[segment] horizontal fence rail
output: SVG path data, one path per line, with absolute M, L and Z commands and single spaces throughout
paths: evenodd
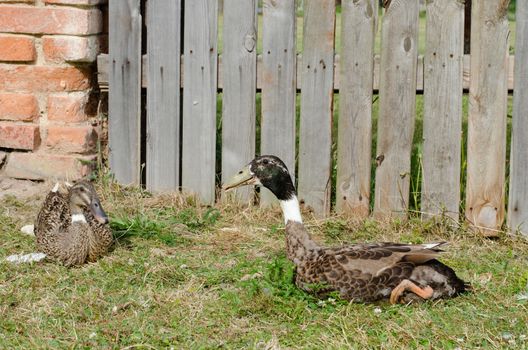
M 473 2 L 471 17 L 471 54 L 464 54 L 464 3 L 458 0 L 430 1 L 422 8 L 417 0 L 392 0 L 381 10 L 377 0 L 342 0 L 339 8 L 336 0 L 304 0 L 303 13 L 299 13 L 295 0 L 272 1 L 242 0 L 224 0 L 221 12 L 217 0 L 149 0 L 144 7 L 141 0 L 110 0 L 110 53 L 98 56 L 98 80 L 101 90 L 109 92 L 109 123 L 110 167 L 119 182 L 140 184 L 142 166 L 146 169 L 145 185 L 153 191 L 182 190 L 197 194 L 204 203 L 212 204 L 220 195 L 216 185 L 254 157 L 256 150 L 281 156 L 298 182 L 300 200 L 318 216 L 328 215 L 333 204 L 338 213 L 360 217 L 406 215 L 412 194 L 424 218 L 445 214 L 457 221 L 461 214 L 478 230 L 491 236 L 501 229 L 507 215 L 509 228 L 527 233 L 528 208 L 527 203 L 528 154 L 526 124 L 528 8 L 523 3 L 517 4 L 516 58 L 509 54 L 507 9 L 503 0 Z M 507 97 L 514 87 L 510 184 L 510 192 L 506 194 Z M 423 141 L 415 145 L 416 94 L 423 94 Z M 469 103 L 467 145 L 462 104 L 466 92 Z M 418 54 L 421 21 L 425 21 L 425 54 Z M 252 191 L 243 188 L 234 194 L 240 201 L 253 201 Z M 268 192 L 261 191 L 261 205 L 274 202 Z M 378 30 L 381 34 L 381 54 L 374 54 Z M 373 101 L 379 99 L 379 112 L 375 120 Z M 334 95 L 339 93 L 339 110 L 334 104 Z M 411 178 L 414 169 L 419 167 L 418 178 Z M 298 28 L 301 16 L 303 31 L 300 37 Z M 335 47 L 340 33 L 340 51 Z M 296 50 L 301 39 L 302 53 Z M 222 103 L 221 114 L 216 102 Z M 425 9 L 425 20 L 419 13 Z
M 97 59 L 98 73 L 98 82 L 99 86 L 103 91 L 107 91 L 109 86 L 109 54 L 100 54 Z M 424 55 L 418 55 L 416 82 L 416 89 L 417 93 L 422 93 L 424 89 Z M 334 69 L 333 86 L 334 92 L 339 92 L 342 87 L 340 74 L 341 64 L 341 55 L 337 54 L 334 57 Z M 463 55 L 463 65 L 462 78 L 464 90 L 469 90 L 470 82 L 470 54 Z M 379 90 L 380 55 L 373 55 L 373 77 L 372 88 L 375 92 Z M 220 93 L 224 88 L 224 59 L 223 54 L 218 54 L 218 73 L 217 88 Z M 509 67 L 508 76 L 508 91 L 513 93 L 514 85 L 514 66 L 515 56 L 510 54 L 508 66 Z M 256 88 L 259 92 L 262 88 L 262 54 L 258 54 L 256 61 Z M 148 66 L 148 54 L 142 55 L 142 64 L 143 68 L 142 73 L 141 85 L 144 89 L 148 87 L 148 71 L 146 70 Z M 297 55 L 296 87 L 298 92 L 301 92 L 302 82 L 302 73 L 300 70 L 302 67 L 302 54 L 298 53 Z M 184 88 L 184 73 L 183 71 L 184 59 L 182 55 L 181 60 L 181 66 L 180 87 Z

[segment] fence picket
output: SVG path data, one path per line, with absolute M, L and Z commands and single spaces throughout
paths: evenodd
M 262 111 L 261 134 L 261 154 L 273 154 L 280 157 L 285 163 L 295 180 L 295 138 L 296 72 L 296 23 L 295 0 L 263 0 L 263 56 L 262 79 Z M 263 188 L 261 192 L 261 203 L 265 205 L 271 203 L 274 197 L 268 190 Z
M 408 206 L 410 179 L 410 159 L 414 127 L 416 98 L 415 94 L 416 88 L 419 0 L 393 0 L 385 11 L 382 26 L 380 76 L 380 108 L 379 112 L 377 146 L 376 160 L 377 164 L 376 173 L 374 214 L 379 217 L 394 215 L 404 215 Z
M 474 1 L 472 7 L 471 48 L 471 61 L 470 68 L 471 76 L 469 97 L 467 177 L 466 218 L 485 235 L 496 235 L 495 230 L 500 228 L 504 217 L 504 202 L 506 135 L 508 58 L 508 42 L 509 28 L 507 18 L 507 1 L 500 0 Z
M 374 68 L 374 42 L 378 9 L 378 0 L 364 0 L 360 1 L 346 0 L 342 2 L 342 31 L 341 76 L 337 163 L 336 208 L 339 212 L 366 218 L 369 214 L 370 184 L 371 173 L 372 111 L 372 104 Z
M 182 179 L 182 186 L 184 190 L 189 190 L 197 194 L 204 203 L 213 203 L 215 199 L 215 173 L 216 121 L 217 53 L 217 36 L 218 0 L 194 0 L 185 2 L 184 43 L 184 88 L 183 96 Z
M 332 120 L 334 61 L 335 0 L 307 0 L 304 4 L 304 20 L 302 70 L 301 107 L 299 145 L 299 168 L 298 185 L 299 199 L 313 209 L 314 213 L 320 216 L 326 215 L 330 212 L 331 172 Z
M 444 212 L 456 220 L 459 216 L 461 143 L 462 119 L 463 48 L 464 42 L 464 4 L 456 0 L 427 2 L 426 43 L 426 53 L 424 57 L 424 81 L 423 174 L 421 208 L 424 218 Z
M 123 1 L 109 1 L 109 15 L 112 19 L 109 23 L 109 44 L 110 48 L 109 57 L 110 66 L 109 73 L 109 120 L 109 155 L 110 167 L 117 181 L 126 184 L 140 184 L 140 134 L 141 112 L 141 51 L 142 19 L 139 0 L 125 0 Z
M 181 4 L 180 0 L 160 0 L 148 2 L 147 33 L 147 42 L 149 55 L 148 66 L 148 74 L 149 88 L 147 92 L 147 119 L 146 180 L 147 188 L 151 190 L 176 190 L 179 186 L 180 140 L 180 42 Z
M 513 230 L 518 230 L 528 236 L 528 203 L 526 199 L 528 198 L 528 1 L 520 1 L 516 3 L 516 32 L 515 55 L 516 60 L 515 69 L 515 85 L 513 103 L 512 138 L 511 142 L 511 163 L 509 197 L 508 212 L 508 225 Z
M 222 180 L 228 179 L 244 164 L 249 163 L 255 155 L 256 88 L 257 0 L 224 0 L 223 57 L 223 102 L 222 125 Z M 248 187 L 236 189 L 236 196 L 242 201 L 248 201 L 251 197 L 252 189 Z

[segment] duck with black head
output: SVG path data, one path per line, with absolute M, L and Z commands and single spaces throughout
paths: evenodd
M 287 256 L 296 266 L 295 284 L 300 288 L 323 297 L 331 292 L 338 292 L 343 299 L 360 302 L 370 302 L 387 299 L 392 303 L 453 297 L 470 289 L 469 285 L 460 279 L 451 268 L 436 259 L 442 251 L 438 248 L 446 242 L 423 244 L 405 244 L 388 242 L 378 243 L 361 243 L 340 247 L 327 248 L 321 246 L 313 240 L 303 224 L 295 188 L 286 165 L 277 156 L 265 155 L 256 158 L 234 176 L 222 187 L 226 190 L 246 185 L 262 185 L 271 191 L 278 199 L 282 209 L 285 223 Z

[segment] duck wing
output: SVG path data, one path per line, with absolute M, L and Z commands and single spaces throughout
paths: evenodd
M 361 271 L 362 274 L 368 274 L 372 276 L 378 276 L 384 271 L 393 267 L 400 263 L 411 263 L 415 265 L 419 265 L 431 260 L 436 259 L 442 251 L 438 247 L 446 243 L 444 242 L 425 244 L 404 244 L 387 242 L 375 243 L 360 244 L 334 249 L 328 249 L 325 254 L 332 255 L 337 263 L 346 271 Z
M 54 189 L 48 193 L 39 211 L 35 225 L 35 234 L 38 243 L 39 238 L 53 234 L 58 230 L 66 228 L 69 224 L 70 211 L 69 208 L 68 201 L 65 195 Z

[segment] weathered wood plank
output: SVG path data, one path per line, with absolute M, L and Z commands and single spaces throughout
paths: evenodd
M 508 0 L 490 0 L 472 2 L 471 49 L 471 75 L 469 100 L 468 136 L 466 218 L 484 235 L 496 235 L 496 230 L 501 228 L 504 216 L 504 200 L 506 135 L 508 56 L 508 41 L 509 29 L 507 17 Z
M 457 221 L 459 216 L 460 186 L 460 173 L 462 118 L 462 80 L 464 36 L 464 4 L 457 0 L 427 2 L 426 41 L 424 84 L 423 171 L 422 194 L 421 198 L 423 217 L 428 218 L 435 215 L 445 213 Z
M 185 2 L 184 41 L 184 85 L 183 112 L 182 173 L 182 188 L 197 194 L 204 203 L 213 203 L 215 199 L 215 173 L 216 109 L 217 65 L 217 34 L 218 0 L 194 0 Z
M 365 0 L 359 1 L 347 0 L 342 2 L 342 51 L 340 98 L 338 141 L 336 200 L 336 211 L 350 215 L 364 217 L 369 215 L 371 165 L 372 119 L 372 104 L 374 69 L 374 42 L 378 8 L 378 0 Z
M 103 90 L 108 90 L 108 54 L 100 54 L 98 57 L 98 79 L 99 87 Z M 341 86 L 340 71 L 340 55 L 335 55 L 334 62 L 334 92 L 338 92 Z M 463 88 L 468 91 L 469 85 L 470 55 L 464 55 L 463 76 Z M 423 91 L 423 56 L 418 56 L 417 81 L 416 91 L 419 93 Z M 373 90 L 376 91 L 379 89 L 379 70 L 380 58 L 377 54 L 374 58 L 374 71 Z M 513 74 L 514 68 L 514 56 L 510 54 L 509 61 L 508 90 L 513 92 L 514 78 Z M 262 55 L 257 55 L 257 90 L 262 89 Z M 223 73 L 222 56 L 220 55 L 218 61 L 218 74 L 217 89 L 223 90 Z M 146 69 L 143 69 L 142 83 L 142 87 L 148 87 Z M 296 86 L 297 90 L 301 90 L 302 80 L 302 75 L 297 75 L 296 80 Z M 182 56 L 181 61 L 181 87 L 183 87 L 183 66 L 184 64 Z M 148 55 L 143 55 L 143 68 L 148 64 Z M 300 54 L 297 57 L 297 66 L 302 66 L 301 62 L 302 58 Z
M 415 94 L 416 90 L 419 0 L 393 0 L 385 11 L 382 27 L 382 45 L 380 69 L 380 105 L 378 125 L 376 180 L 374 214 L 379 217 L 384 217 L 394 215 L 405 215 L 408 207 L 410 176 L 410 159 L 414 127 L 416 98 Z
M 256 90 L 256 53 L 257 31 L 257 0 L 224 0 L 223 57 L 222 56 L 223 69 L 222 73 L 223 81 L 222 145 L 222 180 L 229 178 L 244 164 L 249 163 L 255 155 Z M 252 188 L 244 187 L 236 190 L 235 195 L 239 200 L 247 202 L 251 198 Z
M 150 85 L 147 91 L 147 138 L 146 161 L 146 180 L 148 189 L 160 191 L 167 190 L 174 190 L 179 187 L 180 141 L 180 48 L 181 0 L 159 0 L 148 2 L 147 33 L 147 42 L 149 57 L 147 69 Z
M 263 0 L 263 52 L 262 75 L 262 112 L 261 135 L 261 154 L 273 154 L 280 157 L 286 164 L 293 178 L 295 178 L 295 113 L 296 91 L 296 27 L 295 0 Z M 261 192 L 261 203 L 265 205 L 271 203 L 273 197 L 269 191 L 263 188 Z
M 109 144 L 109 155 L 110 167 L 117 181 L 124 184 L 140 184 L 140 137 L 141 103 L 141 33 L 142 17 L 140 13 L 140 0 L 125 0 L 123 1 L 111 1 L 109 5 L 109 16 L 113 19 L 110 23 L 109 34 L 109 44 L 110 48 L 109 59 Z
M 299 173 L 298 186 L 299 198 L 306 206 L 311 207 L 317 216 L 326 216 L 330 212 L 331 172 L 332 120 L 334 61 L 335 0 L 305 0 L 304 5 L 304 16 L 302 73 L 299 146 Z
M 518 230 L 525 235 L 528 235 L 528 124 L 528 1 L 520 1 L 516 3 L 516 35 L 515 52 L 517 63 L 515 66 L 515 85 L 513 101 L 513 110 L 511 152 L 510 165 L 511 163 L 510 179 L 508 213 L 508 224 L 512 231 Z

